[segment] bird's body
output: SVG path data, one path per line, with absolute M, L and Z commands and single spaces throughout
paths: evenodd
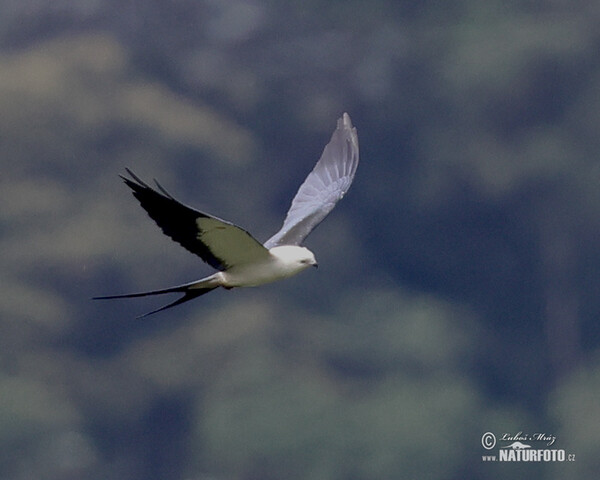
M 219 271 L 209 276 L 193 282 L 164 289 L 131 294 L 96 297 L 98 299 L 127 298 L 178 292 L 185 294 L 174 302 L 144 315 L 149 315 L 195 298 L 219 287 L 230 288 L 257 286 L 293 276 L 311 266 L 318 266 L 314 254 L 300 243 L 325 217 L 343 196 L 351 185 L 358 163 L 358 138 L 348 115 L 344 113 L 338 124 L 318 163 L 297 192 L 281 229 L 262 245 L 245 230 L 226 221 L 184 205 L 171 196 L 157 181 L 158 191 L 147 185 L 127 168 L 130 178 L 122 177 L 142 206 L 166 234 Z
M 304 270 L 310 266 L 318 266 L 313 253 L 308 249 L 304 247 L 289 245 L 271 247 L 268 257 L 252 264 L 243 264 L 232 267 L 225 271 L 216 273 L 222 285 L 227 288 L 250 286 L 257 286 L 290 277 Z

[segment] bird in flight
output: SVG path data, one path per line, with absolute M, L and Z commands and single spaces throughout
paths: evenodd
M 353 180 L 359 161 L 359 150 L 357 133 L 348 114 L 344 113 L 316 165 L 300 187 L 293 200 L 282 227 L 278 232 L 262 244 L 243 228 L 180 203 L 155 180 L 156 189 L 146 184 L 130 170 L 126 169 L 130 177 L 121 176 L 141 205 L 164 233 L 218 271 L 210 276 L 188 283 L 168 288 L 144 292 L 96 297 L 95 299 L 129 298 L 172 293 L 183 293 L 176 301 L 140 316 L 144 317 L 183 303 L 205 294 L 219 287 L 230 288 L 257 286 L 293 276 L 311 266 L 318 266 L 313 252 L 301 245 L 310 232 L 324 219 L 348 190 Z

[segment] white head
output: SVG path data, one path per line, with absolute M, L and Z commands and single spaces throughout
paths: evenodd
M 269 250 L 271 254 L 278 259 L 280 263 L 290 269 L 292 273 L 296 273 L 310 266 L 318 267 L 318 265 L 314 255 L 308 248 L 297 246 L 286 245 L 274 247 Z

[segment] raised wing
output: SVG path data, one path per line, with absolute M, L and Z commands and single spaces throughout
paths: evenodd
M 320 159 L 299 189 L 288 212 L 281 230 L 265 242 L 265 247 L 270 248 L 279 245 L 299 245 L 306 237 L 328 214 L 348 190 L 353 180 L 359 161 L 359 148 L 356 130 L 352 125 L 349 115 L 345 112 L 337 123 L 337 127 L 325 148 Z
M 235 265 L 257 262 L 269 256 L 268 250 L 243 229 L 231 223 L 201 212 L 182 204 L 174 198 L 159 184 L 155 181 L 160 192 L 153 189 L 137 177 L 131 170 L 127 169 L 131 179 L 121 176 L 141 205 L 162 230 L 167 235 L 191 252 L 201 257 L 203 261 L 220 270 L 226 270 Z

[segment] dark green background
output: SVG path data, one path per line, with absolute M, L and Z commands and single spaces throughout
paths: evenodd
M 193 0 L 2 2 L 0 14 L 0 477 L 8 479 L 368 480 L 416 479 L 595 478 L 600 468 L 600 274 L 600 9 L 595 1 L 239 1 Z M 91 302 L 91 296 L 159 288 L 200 278 L 211 270 L 160 233 L 118 178 L 126 165 L 146 180 L 155 177 L 180 200 L 241 225 L 263 241 L 278 229 L 295 191 L 315 163 L 343 111 L 349 111 L 360 137 L 361 162 L 352 190 L 308 240 L 321 268 L 264 288 L 215 292 L 194 302 L 141 321 L 134 317 L 160 305 L 159 299 Z M 489 430 L 497 435 L 539 432 L 557 436 L 555 447 L 577 455 L 570 464 L 491 464 L 482 462 L 481 436 Z

